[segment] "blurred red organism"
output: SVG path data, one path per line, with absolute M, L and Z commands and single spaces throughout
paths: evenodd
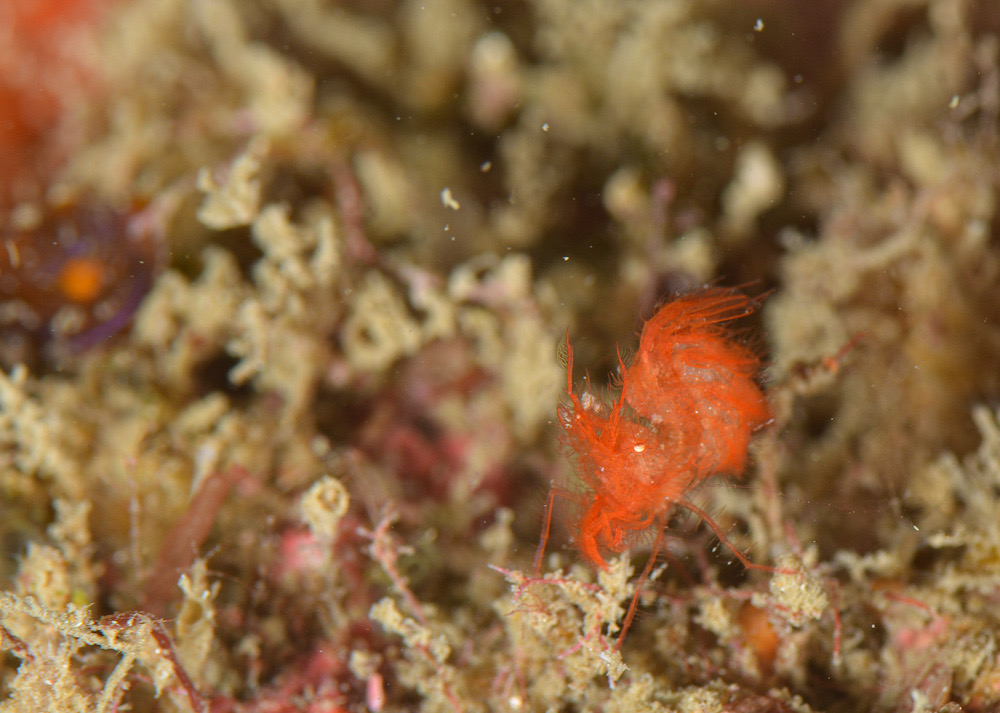
M 6 207 L 22 200 L 36 198 L 44 178 L 60 164 L 73 142 L 72 110 L 94 94 L 100 86 L 97 64 L 97 28 L 104 11 L 113 0 L 8 0 L 0 4 L 0 167 L 0 207 Z

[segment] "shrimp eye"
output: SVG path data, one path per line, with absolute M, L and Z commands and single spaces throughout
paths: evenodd
M 58 281 L 59 289 L 66 298 L 76 303 L 91 303 L 99 296 L 104 285 L 107 272 L 105 265 L 96 259 L 88 257 L 81 257 L 68 260 L 59 272 Z

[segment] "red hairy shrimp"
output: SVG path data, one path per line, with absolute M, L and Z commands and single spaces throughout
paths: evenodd
M 579 395 L 573 391 L 573 352 L 567 337 L 567 403 L 557 407 L 563 442 L 574 454 L 577 474 L 584 487 L 584 493 L 572 493 L 553 486 L 549 496 L 544 528 L 534 566 L 538 571 L 547 541 L 556 495 L 577 502 L 583 513 L 572 524 L 578 549 L 596 568 L 607 569 L 604 553 L 623 553 L 646 531 L 655 531 L 651 554 L 641 575 L 615 648 L 619 647 L 633 618 L 641 586 L 648 576 L 660 548 L 667 518 L 674 505 L 684 507 L 702 519 L 746 567 L 776 571 L 753 563 L 727 541 L 724 533 L 708 514 L 686 499 L 688 492 L 713 475 L 741 475 L 747 463 L 747 450 L 752 434 L 771 419 L 771 409 L 755 379 L 762 365 L 759 355 L 736 339 L 726 323 L 754 312 L 760 301 L 731 288 L 708 287 L 665 303 L 643 327 L 638 350 L 628 366 L 619 355 L 621 390 L 615 402 L 605 405 L 587 394 Z

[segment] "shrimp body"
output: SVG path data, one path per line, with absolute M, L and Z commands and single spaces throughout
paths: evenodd
M 585 509 L 577 525 L 577 545 L 586 557 L 597 566 L 606 567 L 601 551 L 622 552 L 630 545 L 635 536 L 648 528 L 667 503 L 682 497 L 691 484 L 685 482 L 687 473 L 676 468 L 678 444 L 661 437 L 657 429 L 636 421 L 621 398 L 607 414 L 604 406 L 583 405 L 579 396 L 570 392 L 570 405 L 559 407 L 559 417 L 564 430 L 564 441 L 577 455 L 578 474 L 588 491 Z
M 637 353 L 629 366 L 620 361 L 622 384 L 619 398 L 609 406 L 575 394 L 572 387 L 572 349 L 568 350 L 567 387 L 569 403 L 558 408 L 564 443 L 576 454 L 578 475 L 586 487 L 582 514 L 576 525 L 576 544 L 587 559 L 600 568 L 608 568 L 602 552 L 622 552 L 655 523 L 661 527 L 670 508 L 708 476 L 743 473 L 751 434 L 770 419 L 770 411 L 761 389 L 754 380 L 761 361 L 751 349 L 734 341 L 723 323 L 754 311 L 755 301 L 727 288 L 708 288 L 665 304 L 644 326 Z
M 757 304 L 745 295 L 727 288 L 710 288 L 668 302 L 644 325 L 639 347 L 623 388 L 623 399 L 640 415 L 667 432 L 681 435 L 686 447 L 681 450 L 687 462 L 677 465 L 693 473 L 694 484 L 714 474 L 740 475 L 745 469 L 750 438 L 771 416 L 765 397 L 754 379 L 760 368 L 760 357 L 749 348 L 733 339 L 723 323 L 751 313 Z

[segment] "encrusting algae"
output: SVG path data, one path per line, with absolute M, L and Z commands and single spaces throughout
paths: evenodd
M 1000 530 L 996 523 L 1000 473 L 998 227 L 1000 12 L 974 0 L 838 0 L 817 4 L 707 0 L 531 0 L 518 4 L 448 0 L 349 2 L 270 0 L 22 0 L 0 10 L 0 215 L 0 711 L 192 711 L 222 713 L 369 711 L 769 711 L 978 712 L 1000 708 Z M 592 501 L 575 468 L 601 468 L 564 452 L 558 414 L 588 413 L 596 440 L 610 435 L 602 406 L 625 384 L 617 416 L 673 446 L 701 430 L 635 388 L 659 379 L 638 332 L 664 303 L 734 290 L 759 296 L 731 338 L 764 364 L 736 372 L 751 415 L 736 425 L 718 410 L 715 376 L 689 412 L 738 436 L 723 463 L 683 493 L 716 530 L 667 502 L 600 521 L 592 549 L 574 529 Z M 569 395 L 559 347 L 569 330 L 577 376 Z M 543 507 L 553 483 L 562 497 L 548 528 Z M 536 572 L 533 558 L 543 529 L 550 534 Z M 636 473 L 620 467 L 623 493 Z

